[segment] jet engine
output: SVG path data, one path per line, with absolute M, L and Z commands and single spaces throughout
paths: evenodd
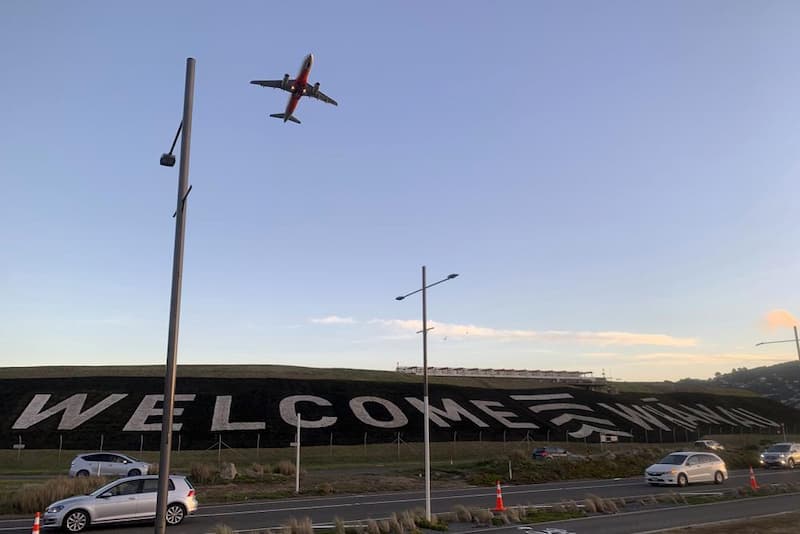
M 288 90 L 289 88 L 289 73 L 285 74 L 283 79 L 282 82 L 282 87 L 284 90 Z
M 314 84 L 313 89 L 312 95 L 316 96 L 319 93 L 320 83 L 318 82 Z

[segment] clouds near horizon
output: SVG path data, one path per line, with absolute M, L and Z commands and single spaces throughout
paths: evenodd
M 539 340 L 553 342 L 573 342 L 603 346 L 617 345 L 622 346 L 636 346 L 643 345 L 682 348 L 697 346 L 697 340 L 689 337 L 677 337 L 666 334 L 642 333 L 618 331 L 585 331 L 551 330 L 542 331 L 522 329 L 501 329 L 476 325 L 454 324 L 428 321 L 429 328 L 435 329 L 438 335 L 464 339 L 469 338 L 502 341 L 527 340 Z M 333 315 L 321 318 L 312 318 L 311 323 L 328 325 L 349 324 L 378 325 L 400 332 L 416 333 L 422 330 L 421 320 L 385 319 L 374 319 L 363 321 Z

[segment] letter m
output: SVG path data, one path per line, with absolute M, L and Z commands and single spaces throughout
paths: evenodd
M 50 394 L 36 394 L 11 428 L 17 430 L 26 429 L 43 421 L 58 413 L 64 411 L 57 429 L 62 430 L 72 430 L 127 396 L 127 394 L 112 394 L 87 410 L 82 412 L 88 394 L 75 394 L 46 410 L 42 411 L 51 396 Z

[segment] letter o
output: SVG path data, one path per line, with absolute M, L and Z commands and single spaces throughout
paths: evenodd
M 388 400 L 372 396 L 362 396 L 351 399 L 349 403 L 351 409 L 354 415 L 365 424 L 382 428 L 398 428 L 404 426 L 408 423 L 408 419 L 398 406 Z M 388 421 L 377 420 L 369 414 L 365 407 L 366 403 L 376 403 L 382 405 L 389 413 L 393 418 Z

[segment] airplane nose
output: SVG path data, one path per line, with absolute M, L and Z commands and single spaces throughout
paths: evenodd
M 309 67 L 311 67 L 313 63 L 314 59 L 313 55 L 311 52 L 307 57 L 307 62 Z

